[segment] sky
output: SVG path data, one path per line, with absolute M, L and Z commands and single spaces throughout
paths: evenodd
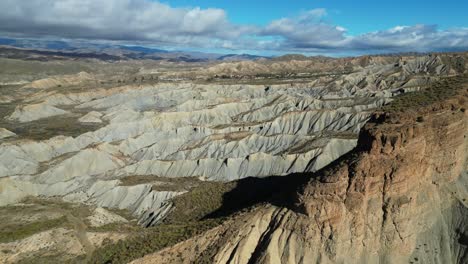
M 4 37 L 117 43 L 132 45 L 140 45 L 177 50 L 195 50 L 207 52 L 230 53 L 246 53 L 268 55 L 295 53 L 336 56 L 382 53 L 414 52 L 468 51 L 468 1 L 460 0 L 446 0 L 442 1 L 396 0 L 391 1 L 363 0 L 358 1 L 344 0 L 291 0 L 287 1 L 245 0 L 228 1 L 214 0 L 99 0 L 0 0 L 0 36 Z

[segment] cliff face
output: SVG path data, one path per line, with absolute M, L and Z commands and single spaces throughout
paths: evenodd
M 335 168 L 330 175 L 315 179 L 306 186 L 300 198 L 300 205 L 309 219 L 316 227 L 308 230 L 308 238 L 312 239 L 313 251 L 313 259 L 337 262 L 399 262 L 403 263 L 422 261 L 422 263 L 466 263 L 466 238 L 468 215 L 467 205 L 466 152 L 467 116 L 455 102 L 435 105 L 416 116 L 412 113 L 405 115 L 394 116 L 379 122 L 385 116 L 376 116 L 377 121 L 369 123 L 361 134 L 358 153 L 350 163 L 344 162 Z M 399 123 L 391 122 L 399 119 Z
M 467 137 L 468 114 L 465 110 L 467 105 L 467 91 L 464 87 L 457 96 L 415 111 L 389 114 L 377 113 L 360 133 L 358 147 L 341 159 L 313 175 L 308 183 L 300 188 L 293 206 L 284 207 L 271 204 L 262 205 L 249 212 L 238 215 L 224 224 L 197 237 L 136 261 L 136 263 L 295 263 L 468 263 L 468 214 Z

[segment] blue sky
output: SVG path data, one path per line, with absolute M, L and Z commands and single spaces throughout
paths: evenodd
M 29 38 L 55 40 L 102 42 L 148 46 L 169 49 L 230 53 L 246 53 L 272 55 L 291 53 L 301 53 L 311 55 L 343 56 L 376 53 L 451 51 L 468 51 L 468 26 L 466 12 L 468 8 L 468 1 L 460 0 L 430 1 L 408 1 L 397 0 L 389 1 L 313 0 L 267 1 L 239 0 L 235 1 L 193 0 L 99 0 L 1 0 L 0 5 L 0 37 Z
M 319 8 L 324 8 L 328 10 L 327 20 L 347 28 L 351 34 L 359 34 L 393 27 L 399 25 L 430 24 L 436 24 L 443 28 L 468 26 L 468 1 L 462 0 L 445 0 L 441 1 L 431 0 L 395 0 L 391 1 L 367 0 L 294 0 L 287 1 L 249 0 L 222 1 L 216 0 L 172 0 L 164 2 L 174 6 L 185 7 L 192 7 L 199 6 L 203 8 L 216 7 L 226 10 L 231 21 L 235 23 L 240 23 L 264 25 L 275 19 L 294 16 L 303 11 Z

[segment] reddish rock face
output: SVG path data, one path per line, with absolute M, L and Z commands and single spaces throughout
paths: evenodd
M 467 146 L 468 116 L 466 112 L 467 89 L 463 88 L 457 96 L 418 110 L 404 113 L 377 113 L 361 132 L 358 147 L 344 157 L 312 176 L 310 180 L 297 194 L 295 207 L 290 209 L 271 205 L 257 207 L 254 211 L 237 216 L 223 225 L 200 236 L 137 261 L 136 263 L 162 263 L 166 261 L 189 263 L 193 261 L 201 263 L 209 257 L 211 263 L 467 263 L 468 205 Z
M 331 260 L 337 261 L 348 251 L 350 256 L 360 259 L 365 255 L 379 255 L 383 253 L 393 255 L 394 260 L 408 261 L 415 252 L 419 240 L 432 239 L 421 234 L 437 226 L 440 218 L 454 206 L 462 206 L 466 215 L 466 192 L 451 191 L 466 182 L 467 116 L 463 109 L 464 101 L 460 98 L 413 113 L 393 115 L 376 114 L 373 121 L 367 124 L 360 135 L 359 147 L 350 157 L 309 183 L 300 196 L 298 205 L 313 222 L 322 235 L 321 244 L 332 243 L 337 250 L 333 252 L 324 252 Z M 461 260 L 455 255 L 447 259 L 456 262 Z M 440 239 L 440 234 L 431 238 L 435 240 Z M 446 256 L 434 258 L 442 260 Z M 454 228 L 461 230 L 463 226 Z M 398 123 L 391 122 L 399 119 Z

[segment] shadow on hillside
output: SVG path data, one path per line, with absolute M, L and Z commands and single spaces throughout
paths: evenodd
M 312 174 L 310 173 L 300 173 L 283 176 L 272 176 L 261 178 L 250 177 L 237 181 L 236 186 L 234 189 L 224 194 L 223 199 L 222 206 L 215 211 L 204 217 L 205 218 L 213 218 L 224 217 L 241 210 L 257 204 L 268 203 L 283 207 L 293 208 L 296 195 L 300 189 L 301 186 L 308 182 Z
M 205 216 L 203 219 L 223 217 L 228 216 L 234 213 L 258 204 L 267 203 L 280 207 L 285 207 L 298 212 L 302 212 L 302 209 L 298 207 L 298 198 L 305 185 L 315 179 L 320 181 L 326 177 L 332 171 L 338 167 L 338 165 L 344 162 L 350 164 L 356 157 L 358 152 L 367 150 L 360 148 L 350 151 L 328 165 L 316 172 L 302 173 L 295 173 L 284 176 L 272 176 L 261 178 L 250 177 L 237 181 L 236 187 L 223 195 L 223 199 L 222 206 L 215 211 Z M 361 134 L 359 141 L 364 142 L 369 141 L 366 134 Z M 327 170 L 329 173 L 323 173 Z
M 230 191 L 226 192 L 223 196 L 222 206 L 203 218 L 214 218 L 226 216 L 257 204 L 266 203 L 272 204 L 281 207 L 285 207 L 298 212 L 302 211 L 299 204 L 298 196 L 302 191 L 304 186 L 308 183 L 314 180 L 323 181 L 337 169 L 341 163 L 345 163 L 349 165 L 353 164 L 361 152 L 367 152 L 371 150 L 374 136 L 367 129 L 362 129 L 359 135 L 357 147 L 339 158 L 317 172 L 311 173 L 297 173 L 284 176 L 274 176 L 262 178 L 258 178 L 250 177 L 237 181 L 236 186 Z M 392 109 L 396 105 L 406 110 L 412 107 L 418 108 L 425 107 L 431 103 L 445 99 L 456 94 L 456 90 L 461 88 L 466 89 L 464 85 L 467 81 L 468 77 L 466 75 L 456 78 L 444 79 L 434 84 L 423 91 L 415 93 L 406 93 L 401 96 L 395 98 L 392 103 L 384 107 L 385 112 L 389 113 L 388 109 Z M 381 114 L 372 116 L 367 123 L 367 125 L 385 123 L 387 117 Z M 415 103 L 416 99 L 421 100 L 420 104 Z

